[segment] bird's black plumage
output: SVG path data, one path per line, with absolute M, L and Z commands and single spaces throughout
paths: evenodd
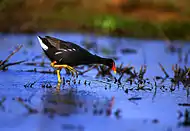
M 92 54 L 83 48 L 71 42 L 61 40 L 53 37 L 47 36 L 46 36 L 43 38 L 39 36 L 38 37 L 38 38 L 42 47 L 42 48 L 47 56 L 52 62 L 56 60 L 57 64 L 65 64 L 71 66 L 83 65 L 88 64 L 103 64 L 109 66 L 110 68 L 113 67 L 114 61 L 111 59 L 103 58 Z

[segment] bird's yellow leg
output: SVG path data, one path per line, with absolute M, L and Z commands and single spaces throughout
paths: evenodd
M 61 83 L 60 70 L 58 69 L 57 71 L 58 83 Z
M 53 67 L 54 67 L 54 65 L 58 62 L 54 61 L 53 62 L 52 61 L 50 65 Z
M 74 76 L 75 72 L 77 77 L 78 77 L 77 71 L 72 67 L 68 65 L 62 64 L 64 65 L 55 65 L 56 61 L 55 61 L 51 63 L 51 66 L 55 68 L 67 68 L 70 72 L 71 70 L 71 72 Z

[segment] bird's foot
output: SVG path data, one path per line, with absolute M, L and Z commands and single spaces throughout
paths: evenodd
M 72 76 L 76 76 L 74 77 L 78 78 L 78 73 L 77 72 L 73 67 L 69 66 L 67 68 L 72 74 Z

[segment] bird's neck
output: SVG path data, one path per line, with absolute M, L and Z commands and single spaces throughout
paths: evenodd
M 102 64 L 107 65 L 107 60 L 109 59 L 105 58 L 104 58 L 94 55 L 94 59 L 91 59 L 94 61 L 91 63 L 96 64 Z

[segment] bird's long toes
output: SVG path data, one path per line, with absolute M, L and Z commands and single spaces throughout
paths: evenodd
M 75 75 L 76 73 L 76 78 L 78 78 L 78 74 L 76 70 Z
M 75 74 L 73 70 L 71 70 L 72 76 L 75 76 Z

